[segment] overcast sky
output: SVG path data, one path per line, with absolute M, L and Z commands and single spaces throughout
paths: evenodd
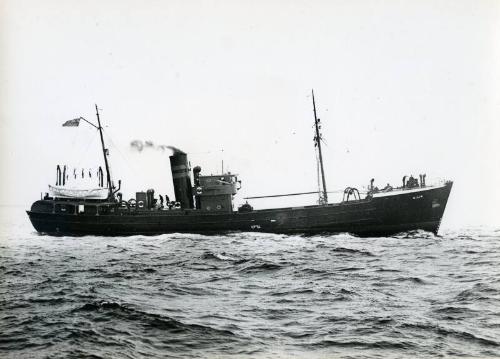
M 192 165 L 200 165 L 204 174 L 219 172 L 223 158 L 226 169 L 239 174 L 243 184 L 238 203 L 246 196 L 316 190 L 317 186 L 313 133 L 311 89 L 315 90 L 318 113 L 323 122 L 325 171 L 329 190 L 366 186 L 372 176 L 379 186 L 400 184 L 403 175 L 427 173 L 428 179 L 453 179 L 455 183 L 444 220 L 444 225 L 499 224 L 498 205 L 500 201 L 500 1 L 178 1 L 16 1 L 1 0 L 0 5 L 0 168 L 1 172 L 0 203 L 28 206 L 55 182 L 56 164 L 67 164 L 71 169 L 97 167 L 103 163 L 96 131 L 84 123 L 78 128 L 61 128 L 62 122 L 80 116 L 95 122 L 95 102 L 101 107 L 114 179 L 122 179 L 125 198 L 133 197 L 135 191 L 151 188 L 174 197 L 167 153 L 152 150 L 136 153 L 128 145 L 135 139 L 176 146 L 188 153 Z M 256 207 L 315 202 L 316 196 L 251 202 Z

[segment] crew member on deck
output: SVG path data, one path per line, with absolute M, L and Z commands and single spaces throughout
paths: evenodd
M 409 188 L 414 188 L 419 186 L 419 183 L 417 179 L 412 176 L 414 175 L 411 175 L 408 181 L 407 186 Z
M 165 195 L 166 206 L 170 209 L 172 209 L 172 208 L 174 204 L 175 203 L 171 202 L 168 195 Z
M 160 203 L 160 208 L 163 208 L 164 206 L 163 207 L 164 201 L 163 197 L 160 193 L 159 197 Z
M 393 188 L 388 182 L 387 185 L 381 190 L 384 192 L 388 192 L 393 190 Z

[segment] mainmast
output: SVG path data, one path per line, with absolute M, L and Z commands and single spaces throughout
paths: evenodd
M 106 169 L 107 179 L 108 191 L 109 189 L 108 199 L 111 199 L 113 196 L 113 190 L 111 178 L 110 170 L 107 157 L 108 150 L 105 147 L 102 130 L 97 104 L 95 105 L 96 109 L 96 114 L 98 122 L 98 129 L 100 134 L 100 138 L 103 152 L 104 160 Z
M 327 204 L 328 202 L 327 192 L 326 185 L 324 170 L 323 161 L 322 156 L 321 143 L 320 124 L 319 126 L 320 119 L 317 118 L 315 103 L 314 92 L 312 89 L 312 95 L 313 105 L 315 124 L 315 130 L 316 134 L 314 138 L 315 146 L 317 146 L 318 150 L 322 182 L 323 186 L 323 197 L 320 196 L 320 204 Z

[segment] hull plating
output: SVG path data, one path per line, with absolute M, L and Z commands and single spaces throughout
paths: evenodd
M 302 233 L 306 234 L 347 232 L 362 236 L 383 236 L 405 231 L 423 229 L 437 234 L 452 186 L 450 181 L 445 186 L 425 188 L 419 191 L 403 191 L 398 194 L 382 195 L 368 199 L 321 206 L 314 206 L 260 210 L 244 213 L 222 213 L 193 210 L 119 212 L 110 214 L 92 216 L 28 211 L 31 222 L 38 232 L 54 235 L 103 235 L 107 236 L 156 235 L 165 233 L 182 232 L 211 234 L 232 231 L 253 231 L 275 233 Z

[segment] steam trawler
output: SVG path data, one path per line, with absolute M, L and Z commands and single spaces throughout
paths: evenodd
M 97 126 L 83 118 L 68 121 L 62 126 L 77 126 L 82 119 L 99 131 L 106 173 L 106 188 L 102 171 L 99 180 L 100 187 L 92 190 L 73 190 L 64 188 L 64 176 L 59 168 L 57 186 L 49 186 L 50 192 L 43 199 L 35 201 L 27 213 L 33 226 L 38 232 L 50 235 L 68 235 L 72 236 L 91 235 L 111 236 L 154 235 L 177 232 L 215 234 L 233 231 L 306 234 L 347 232 L 358 236 L 385 236 L 412 230 L 423 230 L 437 234 L 453 183 L 448 181 L 435 185 L 426 185 L 424 175 L 420 175 L 420 182 L 412 177 L 407 181 L 405 176 L 401 187 L 393 188 L 389 186 L 380 191 L 373 185 L 373 180 L 364 198 L 356 188 L 348 187 L 343 191 L 343 200 L 337 203 L 329 203 L 324 172 L 321 144 L 320 121 L 317 116 L 314 96 L 312 92 L 315 131 L 314 142 L 318 156 L 322 188 L 318 189 L 318 205 L 256 210 L 247 202 L 235 211 L 232 200 L 242 186 L 236 175 L 229 172 L 216 175 L 202 175 L 200 166 L 193 167 L 191 180 L 191 170 L 186 153 L 174 148 L 170 159 L 175 201 L 164 200 L 161 195 L 157 199 L 153 189 L 136 193 L 136 198 L 124 201 L 120 192 L 121 180 L 116 187 L 112 179 L 98 109 L 96 104 Z M 307 194 L 311 192 L 254 197 L 248 199 Z

